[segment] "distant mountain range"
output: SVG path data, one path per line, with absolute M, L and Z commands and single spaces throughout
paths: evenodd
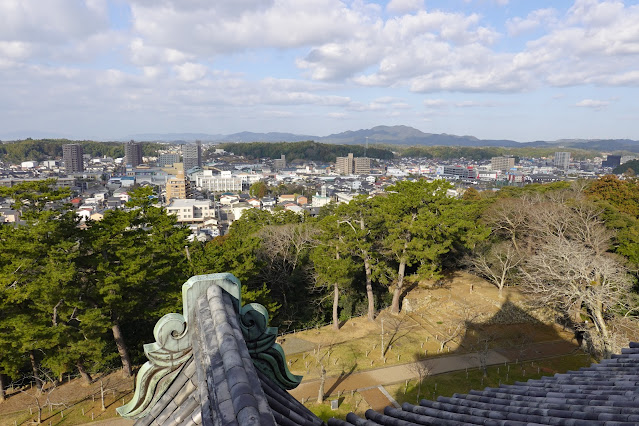
M 511 140 L 493 140 L 479 139 L 473 136 L 462 136 L 447 134 L 440 134 L 426 133 L 412 127 L 398 125 L 396 126 L 377 126 L 370 129 L 362 129 L 323 136 L 305 135 L 275 132 L 265 133 L 242 132 L 230 134 L 182 133 L 150 133 L 130 135 L 119 140 L 178 142 L 192 142 L 196 140 L 208 142 L 294 142 L 310 140 L 325 143 L 362 145 L 366 143 L 373 144 L 391 144 L 413 146 L 419 145 L 432 146 L 461 146 L 482 147 L 486 146 L 501 147 L 543 147 L 560 149 L 567 148 L 603 151 L 624 151 L 639 152 L 639 141 L 624 139 L 583 139 L 548 141 L 518 142 Z M 40 132 L 35 132 L 33 137 L 45 137 L 35 134 Z M 11 139 L 4 135 L 3 140 Z
M 217 134 L 183 133 L 159 134 L 138 134 L 122 139 L 126 140 L 133 139 L 139 141 L 176 141 L 191 142 L 198 140 L 209 142 L 293 142 L 309 140 L 326 143 L 362 145 L 366 143 L 373 144 L 420 145 L 432 146 L 513 147 L 530 147 L 567 148 L 606 151 L 617 151 L 622 150 L 634 152 L 639 152 L 639 141 L 624 139 L 599 139 L 585 140 L 581 139 L 550 141 L 519 142 L 511 140 L 493 140 L 479 139 L 473 136 L 462 136 L 447 134 L 425 133 L 413 127 L 398 125 L 396 126 L 377 126 L 370 129 L 362 129 L 323 136 L 303 135 L 277 132 L 263 133 L 243 132 L 225 135 Z

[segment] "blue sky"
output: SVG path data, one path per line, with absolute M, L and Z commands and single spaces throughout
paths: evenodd
M 484 139 L 549 140 L 580 138 L 639 138 L 639 6 L 637 1 L 455 0 L 376 0 L 2 0 L 0 14 L 8 24 L 0 28 L 0 138 L 52 135 L 79 138 L 111 139 L 141 133 L 192 132 L 217 134 L 243 131 L 264 132 L 273 131 L 322 135 L 382 125 L 409 125 L 426 132 L 477 136 Z

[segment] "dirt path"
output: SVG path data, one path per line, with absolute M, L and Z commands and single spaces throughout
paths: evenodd
M 414 363 L 408 363 L 356 373 L 346 376 L 327 378 L 325 386 L 326 394 L 335 394 L 341 392 L 359 391 L 402 382 L 419 377 Z M 493 365 L 520 360 L 533 360 L 550 356 L 570 354 L 576 350 L 576 346 L 568 342 L 561 340 L 530 345 L 524 350 L 515 351 L 508 349 L 500 349 L 491 351 L 488 355 L 487 364 Z M 428 367 L 433 375 L 470 368 L 479 368 L 479 360 L 477 354 L 465 354 L 440 357 L 420 362 Z M 289 392 L 294 397 L 299 400 L 317 397 L 319 387 L 319 380 L 311 380 L 307 382 L 303 381 L 297 388 Z M 385 396 L 386 402 L 384 406 L 388 405 L 388 400 Z
M 381 386 L 369 389 L 361 391 L 360 393 L 364 399 L 374 411 L 382 411 L 386 406 L 390 405 L 391 401 L 389 399 L 384 393 Z

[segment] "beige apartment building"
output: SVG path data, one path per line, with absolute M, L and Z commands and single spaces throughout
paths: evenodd
M 191 194 L 190 181 L 186 178 L 183 170 L 179 170 L 177 176 L 168 179 L 166 185 L 166 201 L 168 202 L 173 199 L 187 199 Z
M 352 153 L 349 153 L 347 157 L 336 157 L 336 166 L 335 168 L 337 173 L 342 175 L 363 174 L 370 174 L 370 158 L 364 157 L 354 157 Z
M 511 169 L 515 164 L 515 157 L 491 157 L 491 167 L 493 171 L 498 170 L 505 171 Z

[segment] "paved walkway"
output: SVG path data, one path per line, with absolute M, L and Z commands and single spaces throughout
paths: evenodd
M 117 418 L 108 419 L 96 422 L 86 423 L 79 426 L 129 426 L 133 425 L 136 421 L 118 417 Z
M 325 384 L 325 395 L 355 391 L 359 392 L 373 388 L 379 392 L 378 387 L 403 382 L 407 380 L 415 379 L 419 377 L 415 363 L 409 363 L 375 369 L 351 374 L 347 376 L 342 376 L 327 378 Z M 499 349 L 488 352 L 487 365 L 494 365 L 509 362 L 532 360 L 552 356 L 566 355 L 574 352 L 576 348 L 574 344 L 562 340 L 531 345 L 523 351 L 515 351 L 507 349 Z M 429 368 L 431 375 L 440 374 L 470 368 L 476 368 L 480 366 L 478 355 L 474 353 L 457 355 L 443 356 L 426 360 L 419 363 Z M 296 388 L 288 392 L 298 400 L 317 397 L 319 389 L 319 379 L 304 381 Z M 391 401 L 386 401 L 387 406 Z

